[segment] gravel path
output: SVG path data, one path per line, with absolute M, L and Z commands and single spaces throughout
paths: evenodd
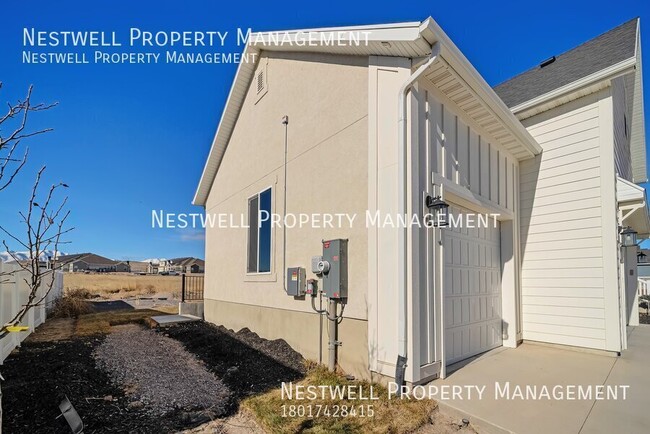
M 108 373 L 114 382 L 126 390 L 133 400 L 130 405 L 134 407 L 145 406 L 152 414 L 161 416 L 175 411 L 188 412 L 188 418 L 196 418 L 191 412 L 201 412 L 202 417 L 220 417 L 226 412 L 230 395 L 228 388 L 198 360 L 184 348 L 180 342 L 137 325 L 113 326 L 113 331 L 94 352 L 97 365 Z

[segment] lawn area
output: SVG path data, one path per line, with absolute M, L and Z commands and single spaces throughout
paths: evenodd
M 319 398 L 309 400 L 283 399 L 279 389 L 245 399 L 242 404 L 267 431 L 275 433 L 327 433 L 331 432 L 344 433 L 411 433 L 427 423 L 430 415 L 437 405 L 433 400 L 416 401 L 393 399 L 388 401 L 388 390 L 380 385 L 362 381 L 349 380 L 338 374 L 330 372 L 322 366 L 312 366 L 306 377 L 296 384 L 307 386 L 336 386 L 345 387 L 352 386 L 352 390 L 363 390 L 368 393 L 372 385 L 373 395 L 380 399 L 365 401 L 354 399 L 330 399 L 330 395 L 324 399 Z M 321 416 L 315 417 L 316 409 L 321 409 Z M 335 416 L 334 411 L 341 412 L 344 407 L 345 412 Z M 306 407 L 305 414 L 301 416 L 292 412 L 301 413 Z M 350 413 L 354 407 L 354 414 Z

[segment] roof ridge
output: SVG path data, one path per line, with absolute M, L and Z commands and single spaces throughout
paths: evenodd
M 585 45 L 594 41 L 599 38 L 624 26 L 631 22 L 640 20 L 640 16 L 637 16 L 628 20 L 585 41 L 556 55 L 551 56 L 558 58 Z M 494 89 L 522 75 L 527 73 L 532 70 L 539 68 L 540 62 L 537 63 L 537 64 L 493 86 Z

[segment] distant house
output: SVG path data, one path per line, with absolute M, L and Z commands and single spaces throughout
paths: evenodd
M 114 271 L 119 272 L 131 272 L 131 268 L 130 261 L 118 261 L 120 262 L 116 262 Z
M 170 271 L 169 262 L 166 258 L 161 258 L 159 259 L 153 259 L 149 260 L 148 264 L 147 273 L 150 274 L 154 274 L 165 273 Z
M 179 258 L 168 259 L 162 258 L 149 260 L 147 271 L 149 274 L 176 273 L 204 273 L 205 264 L 204 260 L 192 257 L 181 257 Z
M 181 258 L 175 258 L 169 260 L 169 271 L 175 271 L 179 273 L 204 273 L 205 264 L 204 260 L 192 257 L 183 257 Z
M 148 262 L 140 261 L 129 261 L 130 269 L 131 272 L 136 273 L 147 273 L 150 265 Z
M 99 255 L 91 253 L 80 253 L 82 254 L 67 255 L 59 257 L 58 260 L 59 265 L 64 272 L 81 272 L 85 271 L 100 272 L 130 272 L 130 266 L 129 261 L 115 261 Z

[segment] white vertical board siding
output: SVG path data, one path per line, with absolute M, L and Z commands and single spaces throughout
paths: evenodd
M 468 178 L 471 191 L 476 194 L 480 194 L 480 156 L 479 145 L 480 139 L 478 134 L 474 131 L 470 129 L 469 134 L 469 165 Z
M 428 111 L 423 107 L 420 112 L 421 121 L 426 121 L 429 139 L 428 144 L 431 148 L 431 170 L 456 184 L 469 190 L 483 199 L 495 205 L 512 211 L 514 203 L 507 200 L 507 190 L 513 191 L 513 175 L 508 182 L 506 167 L 511 167 L 518 162 L 509 152 L 500 146 L 484 132 L 475 128 L 462 112 L 428 85 L 424 82 L 422 86 L 426 91 L 426 104 Z
M 451 363 L 502 344 L 502 294 L 500 242 L 500 227 L 487 231 L 483 229 L 444 229 L 442 250 L 432 229 L 427 237 L 428 249 L 421 248 L 419 268 L 422 272 L 419 285 L 414 287 L 413 304 L 417 298 L 420 303 L 414 311 L 418 314 L 420 352 L 418 361 L 425 375 L 428 371 L 424 368 L 442 359 L 439 337 L 445 336 L 445 359 Z M 412 107 L 412 118 L 417 114 L 420 130 L 427 132 L 425 137 L 419 136 L 420 145 L 427 148 L 427 164 L 419 162 L 418 169 L 428 171 L 425 184 L 420 185 L 421 192 L 434 195 L 440 193 L 440 183 L 444 184 L 444 194 L 447 201 L 456 202 L 455 209 L 474 213 L 493 212 L 502 215 L 503 220 L 512 219 L 515 213 L 516 170 L 519 162 L 461 110 L 429 83 L 425 81 L 418 83 L 418 104 Z M 518 288 L 513 274 L 507 288 L 514 293 Z M 510 239 L 510 254 L 505 260 L 519 261 L 512 259 L 514 248 L 514 234 Z M 441 312 L 445 319 L 444 330 L 438 330 Z M 444 300 L 441 308 L 440 301 L 441 294 Z M 511 324 L 515 323 L 514 318 L 509 320 Z M 444 257 L 437 256 L 443 251 Z
M 602 349 L 607 347 L 606 309 L 616 308 L 606 305 L 605 273 L 617 273 L 616 267 L 609 271 L 604 261 L 603 196 L 602 170 L 601 145 L 602 128 L 600 124 L 612 119 L 601 119 L 602 94 L 593 94 L 525 120 L 524 124 L 543 149 L 543 153 L 535 158 L 520 162 L 520 220 L 522 263 L 522 326 L 524 339 Z M 613 213 L 616 203 L 611 203 Z M 616 291 L 616 287 L 607 290 Z
M 612 81 L 613 126 L 614 130 L 614 148 L 615 164 L 617 175 L 629 181 L 633 180 L 629 135 L 631 123 L 631 117 L 627 109 L 625 82 L 625 77 L 618 77 Z

